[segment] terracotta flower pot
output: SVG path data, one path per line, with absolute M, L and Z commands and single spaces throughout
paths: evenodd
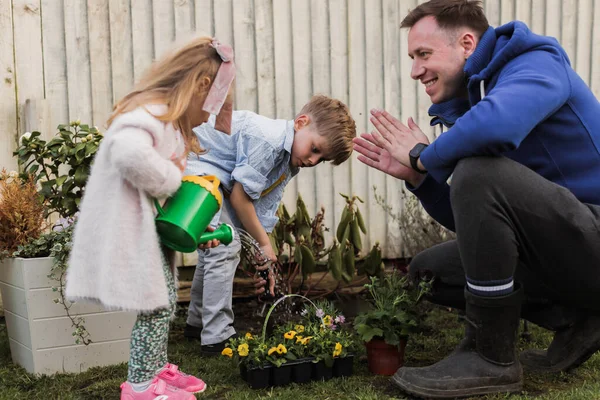
M 388 345 L 383 339 L 373 339 L 366 343 L 368 364 L 369 369 L 372 373 L 380 375 L 385 375 L 389 376 L 394 374 L 404 363 L 404 353 L 406 345 L 406 339 L 401 339 L 399 346 Z

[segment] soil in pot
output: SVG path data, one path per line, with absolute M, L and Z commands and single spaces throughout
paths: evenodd
M 388 345 L 383 339 L 374 339 L 366 343 L 365 343 L 367 350 L 367 357 L 369 370 L 374 374 L 391 376 L 404 364 L 404 353 L 406 345 L 406 339 L 401 339 L 399 346 Z

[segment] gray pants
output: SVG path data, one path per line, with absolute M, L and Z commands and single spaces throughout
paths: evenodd
M 567 189 L 549 181 L 519 163 L 503 157 L 475 157 L 461 160 L 454 171 L 450 194 L 458 240 L 432 247 L 416 256 L 410 264 L 410 274 L 416 279 L 430 275 L 436 276 L 440 294 L 444 293 L 447 298 L 438 298 L 440 303 L 459 307 L 466 276 L 480 280 L 497 280 L 512 277 L 523 285 L 528 300 L 546 301 L 580 309 L 600 309 L 598 298 L 600 291 L 600 206 L 582 203 Z
M 188 311 L 187 324 L 202 328 L 201 341 L 204 346 L 218 343 L 227 339 L 235 333 L 233 326 L 234 316 L 232 309 L 232 296 L 234 275 L 240 260 L 241 243 L 237 234 L 233 242 L 226 246 L 222 244 L 215 248 L 204 250 L 198 250 L 198 261 L 193 280 L 191 291 L 191 299 Z M 224 206 L 221 216 L 221 222 L 231 223 Z

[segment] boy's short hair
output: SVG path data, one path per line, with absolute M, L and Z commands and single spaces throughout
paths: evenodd
M 315 95 L 311 99 L 301 110 L 299 114 L 306 114 L 310 116 L 310 121 L 315 124 L 318 133 L 326 138 L 328 145 L 327 151 L 331 159 L 331 163 L 335 165 L 339 165 L 348 159 L 352 153 L 353 147 L 352 139 L 356 137 L 356 125 L 354 120 L 351 116 L 348 107 L 340 101 L 324 95 Z

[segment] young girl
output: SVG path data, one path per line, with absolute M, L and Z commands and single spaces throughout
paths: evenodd
M 173 252 L 161 247 L 154 224 L 153 198 L 166 198 L 179 188 L 188 151 L 199 153 L 203 152 L 191 128 L 207 121 L 209 114 L 216 114 L 223 130 L 231 124 L 231 105 L 228 95 L 235 73 L 232 49 L 209 37 L 201 37 L 154 64 L 136 90 L 126 96 L 116 105 L 92 168 L 76 225 L 67 278 L 66 293 L 69 299 L 95 301 L 110 309 L 138 311 L 138 317 L 132 331 L 128 378 L 121 386 L 121 399 L 195 399 L 191 393 L 205 391 L 206 385 L 201 379 L 181 373 L 176 365 L 167 363 L 167 350 L 169 323 L 176 307 L 176 293 Z

